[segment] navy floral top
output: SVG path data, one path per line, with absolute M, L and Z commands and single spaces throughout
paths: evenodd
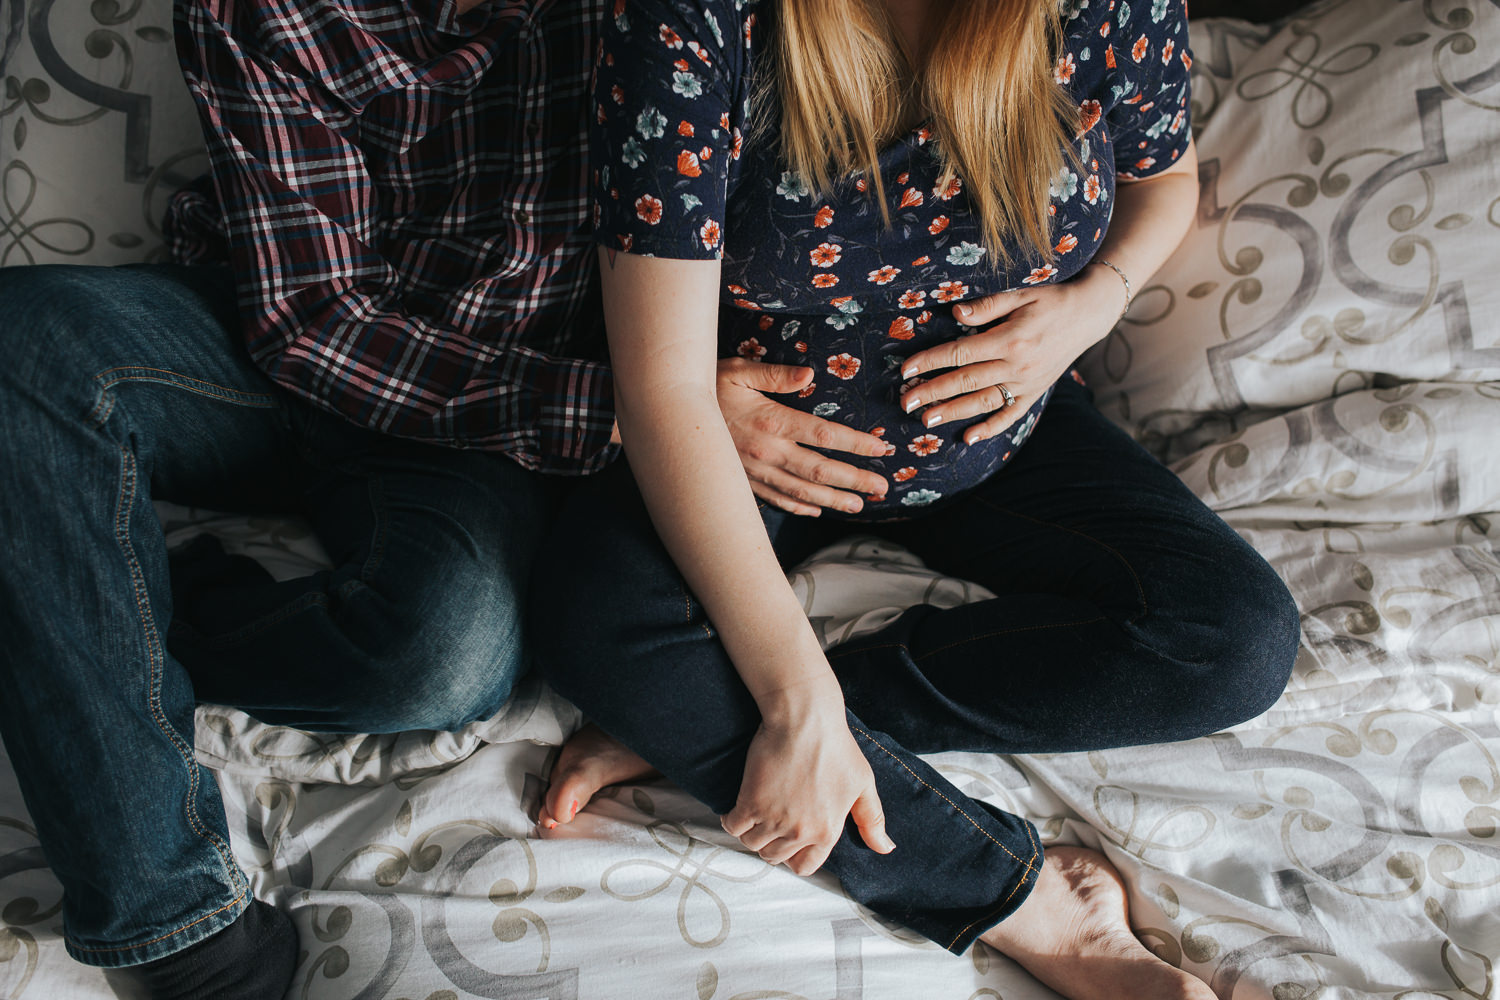
M 854 517 L 884 519 L 907 516 L 978 484 L 998 469 L 1032 431 L 1051 390 L 1003 434 L 968 447 L 961 432 L 978 418 L 927 427 L 899 407 L 903 360 L 920 350 L 972 332 L 950 314 L 953 303 L 1017 287 L 1067 280 L 1091 259 L 1109 223 L 1116 175 L 1143 177 L 1167 168 L 1188 147 L 1189 59 L 1184 0 L 1067 0 L 1064 40 L 1053 76 L 1079 102 L 1083 130 L 1073 146 L 1079 167 L 1063 167 L 1051 185 L 1053 264 L 1042 264 L 1015 250 L 1009 267 L 997 270 L 986 260 L 979 223 L 963 191 L 962 177 L 940 186 L 931 128 L 920 126 L 880 151 L 879 164 L 890 211 L 889 229 L 874 201 L 876 186 L 859 173 L 843 178 L 820 197 L 779 159 L 774 125 L 748 137 L 752 71 L 767 49 L 776 0 L 617 0 L 603 28 L 595 91 L 597 125 L 592 136 L 596 240 L 619 251 L 675 259 L 722 259 L 721 355 L 813 367 L 816 379 L 799 397 L 777 399 L 883 437 L 896 448 L 892 457 L 871 459 L 838 455 L 884 475 L 892 488 Z

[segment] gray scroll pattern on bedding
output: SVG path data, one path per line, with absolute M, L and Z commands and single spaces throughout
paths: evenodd
M 0 266 L 40 263 L 126 263 L 162 257 L 161 221 L 167 198 L 183 184 L 207 171 L 202 139 L 173 54 L 171 4 L 157 0 L 6 0 L 0 23 Z
M 1455 1000 L 1498 995 L 1500 867 L 1500 550 L 1495 522 L 1500 506 L 1500 281 L 1500 178 L 1492 159 L 1500 143 L 1500 5 L 1490 0 L 1330 0 L 1275 28 L 1221 20 L 1194 25 L 1203 179 L 1199 225 L 1087 368 L 1102 408 L 1156 450 L 1287 578 L 1302 610 L 1304 642 L 1289 690 L 1268 715 L 1226 734 L 1182 744 L 1052 756 L 939 755 L 933 762 L 969 794 L 1035 819 L 1047 841 L 1100 845 L 1126 872 L 1137 930 L 1163 957 L 1205 978 L 1223 1000 Z M 199 754 L 219 768 L 238 854 L 260 893 L 293 913 L 306 951 L 290 996 L 323 999 L 456 1000 L 466 997 L 715 1000 L 1037 1000 L 1051 995 L 984 947 L 958 960 L 852 906 L 827 879 L 801 880 L 739 851 L 708 814 L 680 792 L 657 783 L 619 789 L 588 809 L 575 828 L 542 839 L 530 819 L 555 745 L 578 719 L 534 685 L 505 714 L 458 734 L 325 739 L 256 724 L 241 714 L 207 706 L 199 712 Z M 103 977 L 66 959 L 57 935 L 59 897 L 5 768 L 0 766 L 0 998 L 112 997 Z M 937 578 L 878 542 L 851 542 L 793 573 L 794 585 L 829 642 L 849 637 L 909 603 L 973 600 L 973 585 Z M 209 518 L 210 529 L 292 574 L 317 562 L 316 546 L 293 525 Z M 148 2 L 112 13 L 146 25 L 164 6 Z M 0 131 L 10 141 L 18 111 L 6 97 Z M 170 531 L 204 518 L 165 510 Z M 35 77 L 7 54 L 5 77 Z M 36 119 L 23 153 L 42 150 Z

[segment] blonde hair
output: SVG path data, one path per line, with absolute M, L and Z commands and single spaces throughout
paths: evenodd
M 1066 162 L 1078 130 L 1079 109 L 1054 79 L 1054 59 L 1062 36 L 1057 0 L 937 0 L 945 12 L 925 65 L 914 66 L 891 25 L 883 0 L 778 0 L 774 70 L 762 83 L 760 99 L 779 103 L 782 153 L 789 165 L 818 190 L 827 191 L 831 180 L 857 170 L 869 170 L 887 224 L 889 218 L 876 152 L 915 120 L 931 120 L 942 167 L 940 189 L 959 179 L 978 215 L 992 265 L 1010 263 L 1009 245 L 1019 244 L 1050 261 L 1049 185 Z

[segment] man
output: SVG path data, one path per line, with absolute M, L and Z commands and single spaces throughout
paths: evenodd
M 167 225 L 175 264 L 119 268 L 11 268 L 0 271 L 0 427 L 0 632 L 0 727 L 49 862 L 63 884 L 66 947 L 82 963 L 126 970 L 153 997 L 280 997 L 295 964 L 296 934 L 286 915 L 254 899 L 232 852 L 215 780 L 193 757 L 193 706 L 198 699 L 240 706 L 264 721 L 326 731 L 453 729 L 498 710 L 527 661 L 519 607 L 549 512 L 571 479 L 601 469 L 614 457 L 612 408 L 585 208 L 587 95 L 602 0 L 337 0 L 179 0 L 177 45 L 211 151 L 215 181 L 181 194 Z M 720 398 L 759 494 L 804 514 L 884 489 L 880 480 L 799 445 L 879 455 L 880 440 L 780 407 L 761 392 L 798 390 L 809 373 L 730 361 L 721 367 Z M 227 510 L 299 512 L 311 521 L 335 568 L 283 584 L 205 539 L 169 555 L 150 502 L 156 498 Z

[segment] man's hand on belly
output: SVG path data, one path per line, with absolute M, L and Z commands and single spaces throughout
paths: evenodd
M 874 435 L 797 410 L 767 397 L 766 393 L 792 393 L 807 387 L 814 375 L 810 368 L 767 364 L 735 357 L 718 361 L 717 392 L 719 405 L 756 497 L 793 514 L 817 516 L 824 507 L 855 513 L 863 507 L 862 496 L 884 496 L 889 486 L 882 476 L 827 456 L 806 446 L 876 458 L 891 453 L 892 447 Z

